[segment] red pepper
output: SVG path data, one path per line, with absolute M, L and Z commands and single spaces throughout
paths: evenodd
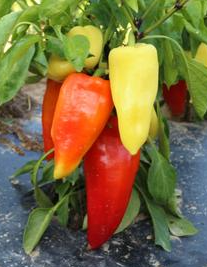
M 98 77 L 94 77 L 81 73 L 74 73 L 69 75 L 64 82 L 61 88 L 54 116 L 52 128 L 52 134 L 55 150 L 55 165 L 54 176 L 56 179 L 64 177 L 70 174 L 79 164 L 81 160 L 97 138 L 105 126 L 113 108 L 113 104 L 111 94 L 109 81 Z
M 119 225 L 123 217 L 127 207 L 130 197 L 137 170 L 139 169 L 140 152 L 133 156 L 125 149 L 121 142 L 118 127 L 117 117 L 112 117 L 103 131 L 86 155 L 84 159 L 84 169 L 86 180 L 87 204 L 88 226 L 88 231 L 87 233 L 89 245 L 92 249 L 98 248 L 111 237 Z
M 165 101 L 169 107 L 172 113 L 172 115 L 177 116 L 178 116 L 182 115 L 185 111 L 187 95 L 187 86 L 185 81 L 181 80 L 177 83 L 178 84 L 173 85 L 168 89 L 166 85 L 164 83 L 163 88 L 163 96 Z
M 61 83 L 48 79 L 47 81 L 47 85 L 43 100 L 42 111 L 42 127 L 43 133 L 44 151 L 45 153 L 54 147 L 54 146 L 51 135 L 51 131 L 53 119 L 53 117 L 55 110 L 56 105 L 59 94 Z M 52 153 L 47 156 L 48 161 L 54 157 L 54 153 Z

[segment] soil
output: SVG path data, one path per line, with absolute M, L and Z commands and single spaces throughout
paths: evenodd
M 20 155 L 24 155 L 24 149 L 28 150 L 37 151 L 42 151 L 43 147 L 41 142 L 39 136 L 35 136 L 30 134 L 30 133 L 25 131 L 22 123 L 22 119 L 31 119 L 34 111 L 37 105 L 41 104 L 45 89 L 45 81 L 44 81 L 37 84 L 26 86 L 16 95 L 14 99 L 0 107 L 0 143 L 2 143 L 6 146 Z M 20 142 L 20 146 L 18 146 L 11 141 L 11 138 L 6 137 L 8 134 L 16 136 Z
M 29 119 L 31 116 L 31 112 L 35 107 L 38 104 L 33 99 L 23 92 L 20 92 L 16 97 L 9 102 L 0 107 L 0 118 L 8 119 L 19 118 Z

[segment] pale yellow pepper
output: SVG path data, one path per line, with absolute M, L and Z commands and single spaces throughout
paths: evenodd
M 203 65 L 207 67 L 207 45 L 205 43 L 201 43 L 198 48 L 196 54 L 195 59 L 199 62 L 203 64 Z
M 155 110 L 153 106 L 153 108 L 151 116 L 150 127 L 149 132 L 149 136 L 152 140 L 156 138 L 158 134 L 159 128 L 159 121 Z
M 65 79 L 70 73 L 76 72 L 76 71 L 72 64 L 64 59 L 60 58 L 60 57 L 55 55 L 51 55 L 49 59 L 48 66 L 48 78 L 49 78 L 56 81 L 61 81 Z
M 109 74 L 113 100 L 117 112 L 120 135 L 122 142 L 125 147 L 132 155 L 136 154 L 139 149 L 146 141 L 148 137 L 153 106 L 157 94 L 158 86 L 158 73 L 159 67 L 156 47 L 150 44 L 139 44 L 132 47 L 120 47 L 112 49 L 109 55 Z
M 103 43 L 103 37 L 102 33 L 100 29 L 96 27 L 91 25 L 88 25 L 83 27 L 81 26 L 77 26 L 72 28 L 66 35 L 70 37 L 77 35 L 82 35 L 88 38 L 90 45 L 90 51 L 91 57 L 87 58 L 85 61 L 85 68 L 92 69 L 96 66 L 99 61 L 101 55 Z M 73 66 L 70 62 L 60 58 L 60 57 L 53 55 L 52 55 L 49 60 L 48 69 L 48 76 L 49 78 L 57 81 L 61 81 L 65 79 L 70 73 L 76 72 L 75 68 Z

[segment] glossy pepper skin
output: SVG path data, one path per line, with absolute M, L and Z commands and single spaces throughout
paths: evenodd
M 81 26 L 77 26 L 72 28 L 66 35 L 70 37 L 77 35 L 82 35 L 88 38 L 90 45 L 90 53 L 92 56 L 86 59 L 85 62 L 85 68 L 92 69 L 96 66 L 99 61 L 102 49 L 103 43 L 103 37 L 102 33 L 99 28 L 96 27 L 91 25 L 88 25 L 83 27 Z M 57 81 L 61 81 L 65 79 L 68 75 L 76 71 L 72 64 L 66 60 L 62 59 L 58 56 L 54 55 L 52 55 L 49 60 L 48 69 L 48 77 L 52 79 Z
M 117 117 L 111 117 L 111 118 L 103 131 L 86 155 L 84 159 L 84 171 L 86 179 L 87 206 L 88 224 L 87 236 L 90 249 L 95 249 L 99 247 L 111 237 L 121 222 L 127 208 L 136 174 L 139 167 L 140 156 L 140 152 L 133 156 L 125 149 L 121 142 L 118 127 Z
M 185 81 L 184 80 L 180 80 L 177 84 L 173 85 L 169 88 L 164 84 L 163 87 L 163 96 L 165 101 L 170 109 L 173 116 L 181 116 L 185 111 L 187 95 L 187 86 Z
M 126 149 L 133 155 L 137 153 L 137 152 L 147 139 L 149 131 L 150 124 L 153 105 L 155 100 L 158 88 L 158 61 L 156 48 L 149 44 L 140 44 L 133 47 L 120 47 L 112 49 L 109 55 L 109 74 L 113 100 L 117 112 L 119 129 L 122 142 Z
M 53 119 L 53 117 L 60 90 L 61 84 L 61 83 L 48 79 L 47 82 L 46 90 L 44 95 L 42 107 L 42 127 L 43 135 L 44 151 L 45 153 L 54 147 L 53 141 L 51 135 L 51 131 Z M 52 153 L 47 156 L 48 161 L 54 157 L 54 153 Z
M 60 92 L 54 116 L 52 128 L 52 137 L 55 149 L 55 161 L 54 178 L 58 179 L 69 175 L 79 164 L 82 158 L 97 138 L 103 129 L 111 113 L 113 106 L 109 81 L 98 77 L 94 77 L 81 73 L 73 73 L 67 77 L 62 86 Z

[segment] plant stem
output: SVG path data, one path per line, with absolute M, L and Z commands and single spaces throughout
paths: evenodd
M 129 22 L 132 28 L 133 32 L 136 32 L 134 33 L 138 32 L 138 30 L 133 21 L 133 20 L 130 15 L 126 7 L 125 6 L 124 4 L 122 7 L 124 13 L 127 18 L 127 19 Z
M 143 33 L 139 39 L 142 38 L 142 37 L 147 35 L 154 30 L 160 25 L 164 22 L 170 17 L 177 11 L 181 9 L 189 0 L 182 0 L 178 2 L 176 2 L 176 3 L 166 14 L 155 23 L 143 32 Z M 154 0 L 156 1 L 158 0 Z
M 154 7 L 159 1 L 160 0 L 155 0 L 152 2 L 151 3 L 147 9 L 142 16 L 141 19 L 143 21 L 151 11 Z
M 67 197 L 70 197 L 71 193 L 66 194 L 59 202 L 55 203 L 57 204 L 53 207 L 53 211 L 56 212 L 59 207 L 60 207 Z
M 37 33 L 41 34 L 42 32 L 40 28 L 34 23 L 30 22 L 28 22 L 24 21 L 26 22 L 21 22 L 17 24 L 16 25 L 14 29 L 14 31 L 20 26 L 25 25 L 29 26 L 33 26 L 34 28 L 37 32 Z
M 103 59 L 103 56 L 104 48 L 106 44 L 110 38 L 114 24 L 114 18 L 113 16 L 110 20 L 108 27 L 105 32 L 103 38 L 103 43 L 101 55 L 99 62 L 99 68 L 101 68 L 101 64 Z
M 19 0 L 17 0 L 18 5 L 24 10 L 24 9 L 28 8 L 27 4 L 23 1 Z
M 43 154 L 35 165 L 33 169 L 32 175 L 31 177 L 31 181 L 34 186 L 37 186 L 37 177 L 38 171 L 40 167 L 42 162 L 47 156 L 53 152 L 54 152 L 54 148 L 53 148 L 51 149 L 47 152 L 48 153 Z
M 146 5 L 144 1 L 145 0 L 138 0 L 138 4 L 140 9 L 143 10 L 147 9 L 146 8 Z
M 94 77 L 100 77 L 104 75 L 106 75 L 106 69 L 102 68 L 100 68 L 96 69 L 96 70 L 93 74 Z
M 31 2 L 35 5 L 37 5 L 37 2 L 35 0 L 31 0 Z
M 110 38 L 113 28 L 114 24 L 114 17 L 112 17 L 109 23 L 108 27 L 105 32 L 104 34 L 103 41 L 103 49 L 104 47 Z

